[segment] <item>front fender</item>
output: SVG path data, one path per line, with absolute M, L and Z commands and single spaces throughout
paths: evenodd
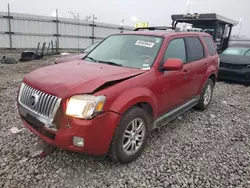
M 111 105 L 110 110 L 116 112 L 120 114 L 122 114 L 128 109 L 134 105 L 138 103 L 145 102 L 152 106 L 153 112 L 153 116 L 155 119 L 156 115 L 156 110 L 158 105 L 157 102 L 156 96 L 148 89 L 144 87 L 139 87 L 141 88 L 134 88 L 130 89 L 118 96 L 115 100 Z

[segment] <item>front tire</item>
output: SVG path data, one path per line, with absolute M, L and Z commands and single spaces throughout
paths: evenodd
M 118 162 L 123 164 L 127 164 L 136 160 L 140 157 L 146 146 L 148 138 L 148 136 L 150 128 L 150 122 L 148 116 L 148 114 L 141 108 L 137 107 L 133 107 L 127 111 L 121 119 L 115 133 L 110 147 L 109 156 L 113 161 Z
M 212 80 L 210 79 L 209 78 L 206 82 L 205 86 L 202 92 L 199 100 L 197 105 L 194 107 L 198 110 L 199 110 L 203 111 L 206 110 L 211 102 L 213 94 L 214 84 Z

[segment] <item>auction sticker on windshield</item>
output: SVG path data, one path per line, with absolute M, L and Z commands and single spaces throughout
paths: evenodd
M 151 42 L 138 40 L 135 44 L 135 45 L 147 47 L 152 48 L 153 47 L 155 43 L 153 43 Z

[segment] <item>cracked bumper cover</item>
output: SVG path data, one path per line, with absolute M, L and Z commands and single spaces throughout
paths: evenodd
M 115 129 L 118 124 L 120 119 L 120 115 L 116 113 L 112 112 L 106 112 L 98 116 L 91 120 L 85 120 L 64 116 L 60 118 L 59 127 L 57 131 L 52 131 L 46 128 L 46 126 L 34 117 L 27 112 L 28 115 L 24 118 L 20 113 L 21 110 L 26 110 L 23 106 L 19 105 L 18 106 L 19 113 L 23 121 L 25 126 L 31 131 L 43 140 L 48 143 L 59 148 L 76 152 L 84 153 L 88 155 L 98 156 L 102 156 L 107 154 Z M 84 147 L 75 147 L 73 144 L 73 136 L 76 136 L 84 138 Z

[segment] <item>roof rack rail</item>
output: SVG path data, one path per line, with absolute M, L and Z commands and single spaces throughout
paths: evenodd
M 148 30 L 174 30 L 176 29 L 172 27 L 162 26 L 156 26 L 152 27 L 139 27 L 135 29 L 134 30 L 134 31 L 145 30 L 145 29 Z

